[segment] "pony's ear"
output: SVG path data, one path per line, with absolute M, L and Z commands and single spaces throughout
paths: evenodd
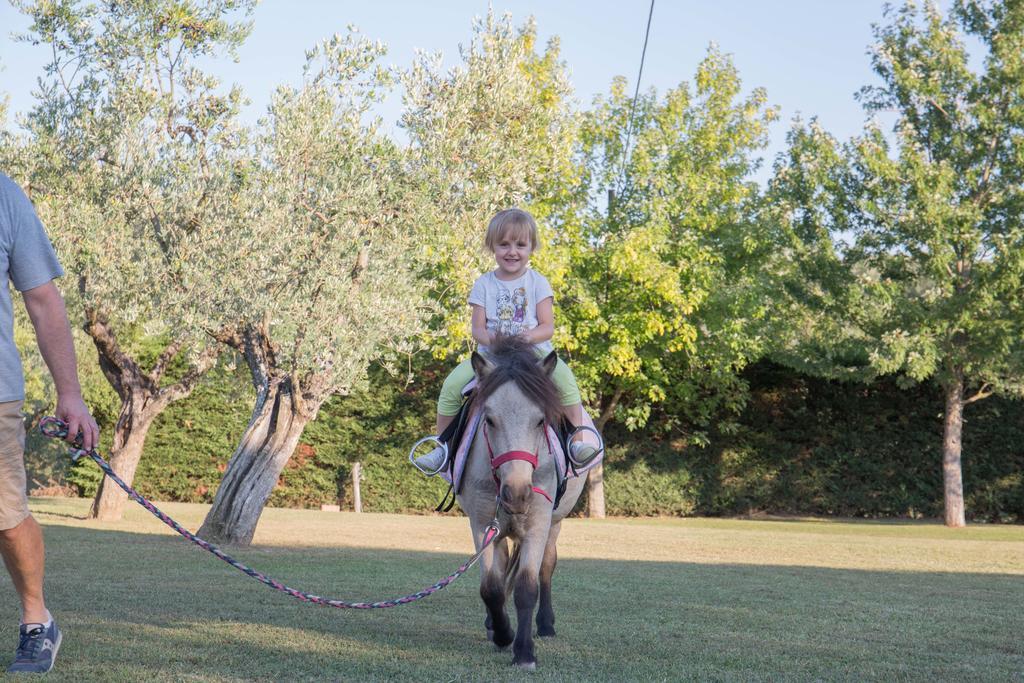
M 474 351 L 471 357 L 471 365 L 478 380 L 481 380 L 489 374 L 495 366 L 483 356 L 480 354 Z
M 557 365 L 558 357 L 556 352 L 552 350 L 541 362 L 541 367 L 548 376 L 552 375 Z

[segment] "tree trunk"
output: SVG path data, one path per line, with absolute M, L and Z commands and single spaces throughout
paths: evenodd
M 606 515 L 604 488 L 603 461 L 589 471 L 587 482 L 587 509 L 586 514 L 588 518 L 604 519 Z M 623 394 L 623 389 L 617 389 L 606 406 L 602 410 L 595 423 L 595 428 L 603 435 L 605 426 L 612 416 Z
M 358 513 L 362 512 L 360 480 L 361 480 L 361 462 L 354 462 L 352 470 L 353 500 L 353 506 L 354 512 Z
M 92 339 L 98 354 L 97 358 L 102 372 L 121 400 L 121 409 L 114 433 L 110 464 L 115 473 L 128 484 L 132 484 L 148 431 L 155 419 L 172 403 L 190 395 L 203 375 L 213 366 L 220 352 L 219 348 L 211 347 L 202 352 L 197 361 L 178 382 L 161 388 L 161 382 L 170 364 L 184 348 L 182 340 L 174 340 L 165 346 L 148 372 L 120 348 L 115 331 L 101 312 L 87 307 L 84 329 Z M 90 511 L 90 517 L 115 522 L 121 519 L 127 495 L 118 485 L 104 477 Z M 84 294 L 85 280 L 83 275 L 79 280 L 79 288 Z
M 278 481 L 279 475 L 290 458 L 306 425 L 311 418 L 299 410 L 293 398 L 291 383 L 285 379 L 277 379 L 270 382 L 258 400 L 251 420 L 238 447 L 229 462 L 212 507 L 199 531 L 201 537 L 214 543 L 240 545 L 250 544 L 263 509 Z
M 603 462 L 593 467 L 588 473 L 587 488 L 588 496 L 586 513 L 588 518 L 600 519 L 604 519 L 606 515 L 604 492 Z
M 946 386 L 943 457 L 945 524 L 949 527 L 966 527 L 964 502 L 961 458 L 962 450 L 962 418 L 964 402 L 963 395 L 963 377 L 958 371 Z
M 120 415 L 115 428 L 109 463 L 116 474 L 131 486 L 141 456 L 148 431 L 155 419 L 166 406 L 161 402 L 149 402 L 142 396 L 133 393 L 122 404 Z M 125 503 L 128 499 L 127 494 L 108 477 L 104 477 L 91 507 L 89 517 L 105 521 L 119 521 L 122 517 Z

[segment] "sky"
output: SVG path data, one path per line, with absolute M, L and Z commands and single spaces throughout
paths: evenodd
M 635 86 L 650 5 L 648 0 L 589 1 L 567 0 L 439 0 L 429 3 L 418 0 L 266 0 L 255 10 L 253 33 L 240 50 L 238 64 L 226 59 L 217 62 L 214 72 L 226 82 L 241 85 L 251 102 L 244 116 L 254 122 L 264 110 L 276 84 L 299 82 L 307 48 L 353 24 L 367 37 L 381 40 L 390 47 L 386 61 L 397 66 L 409 66 L 417 49 L 443 53 L 446 66 L 458 64 L 459 45 L 470 41 L 473 18 L 485 15 L 490 7 L 498 14 L 510 13 L 517 25 L 534 16 L 541 41 L 558 36 L 580 107 L 588 105 L 596 94 L 607 92 L 613 76 L 627 76 L 630 92 Z M 766 89 L 769 103 L 780 107 L 781 120 L 773 126 L 765 165 L 758 177 L 765 181 L 773 157 L 785 148 L 785 135 L 794 116 L 818 117 L 824 128 L 843 140 L 859 133 L 866 117 L 853 95 L 864 85 L 876 83 L 867 52 L 873 38 L 871 24 L 883 21 L 882 0 L 656 0 L 640 88 L 656 88 L 659 93 L 690 79 L 711 42 L 734 58 L 746 92 L 758 86 Z M 9 118 L 30 108 L 33 89 L 47 59 L 47 49 L 14 42 L 9 34 L 26 30 L 28 22 L 4 0 L 0 0 L 0 97 L 9 96 Z M 401 102 L 396 95 L 379 109 L 387 127 L 397 138 Z

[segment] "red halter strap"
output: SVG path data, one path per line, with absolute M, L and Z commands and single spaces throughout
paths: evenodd
M 531 487 L 534 492 L 541 495 L 553 504 L 554 501 L 550 495 L 542 489 L 536 486 Z
M 501 465 L 507 462 L 515 460 L 522 460 L 528 462 L 535 468 L 538 466 L 538 459 L 537 455 L 524 451 L 508 451 L 499 456 L 491 459 L 492 469 L 497 469 Z
M 491 446 L 485 424 L 482 429 L 490 458 L 492 470 L 492 475 L 496 483 L 501 483 L 496 473 L 498 468 L 503 464 L 511 461 L 518 460 L 527 461 L 535 470 L 538 465 L 538 454 L 518 450 L 508 451 L 496 457 Z M 553 499 L 549 494 L 539 487 L 533 486 L 531 490 L 541 495 L 549 501 L 553 503 Z M 545 436 L 547 436 L 547 430 L 545 426 Z

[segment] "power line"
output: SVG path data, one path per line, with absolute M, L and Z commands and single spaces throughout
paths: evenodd
M 620 174 L 620 180 L 624 180 L 629 151 L 629 148 L 635 112 L 642 76 L 649 36 L 655 0 L 651 0 L 649 11 L 638 75 L 627 128 L 627 135 L 623 151 L 623 159 Z

